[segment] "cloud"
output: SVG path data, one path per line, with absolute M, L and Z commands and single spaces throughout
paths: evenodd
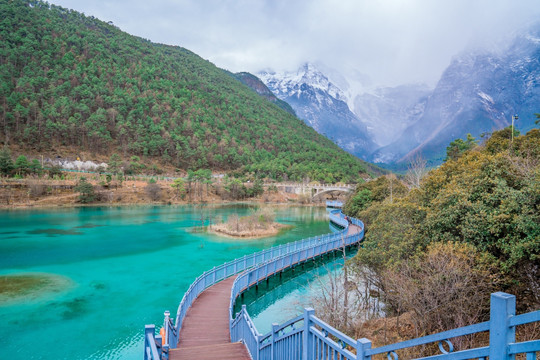
M 453 56 L 467 47 L 490 44 L 504 38 L 521 26 L 538 18 L 540 10 L 537 0 L 379 0 L 342 0 L 338 2 L 331 0 L 207 0 L 158 0 L 150 2 L 140 0 L 82 1 L 76 0 L 52 0 L 55 4 L 74 9 L 107 21 L 111 20 L 124 31 L 158 42 L 185 47 L 221 67 L 234 71 L 256 71 L 266 68 L 281 70 L 293 70 L 305 61 L 320 62 L 351 76 L 355 73 L 363 74 L 379 85 L 393 85 L 412 82 L 425 82 L 433 85 Z

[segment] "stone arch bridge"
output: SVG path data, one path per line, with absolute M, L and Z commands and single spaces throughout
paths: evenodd
M 275 186 L 282 191 L 287 193 L 291 193 L 301 195 L 309 195 L 313 199 L 321 198 L 322 195 L 327 194 L 341 193 L 343 194 L 351 192 L 357 187 L 353 184 L 343 184 L 339 185 L 325 184 L 312 184 L 288 182 L 289 183 L 272 183 L 264 184 L 264 186 Z

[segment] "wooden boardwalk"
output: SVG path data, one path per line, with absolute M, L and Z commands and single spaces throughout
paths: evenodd
M 229 320 L 229 303 L 231 292 L 231 288 L 236 276 L 232 276 L 206 289 L 195 301 L 185 317 L 179 336 L 179 342 L 177 348 L 170 350 L 170 360 L 183 360 L 226 359 L 250 360 L 250 357 L 243 343 L 230 343 Z
M 170 360 L 203 360 L 207 359 L 240 360 L 251 360 L 248 352 L 243 343 L 230 343 L 229 318 L 229 304 L 232 286 L 237 276 L 232 276 L 206 289 L 194 302 L 183 321 L 177 347 L 170 350 Z M 351 235 L 361 232 L 361 228 L 351 224 L 346 235 Z

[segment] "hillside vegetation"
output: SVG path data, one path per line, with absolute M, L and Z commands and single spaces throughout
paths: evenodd
M 485 320 L 489 312 L 489 293 L 496 291 L 506 291 L 517 295 L 520 311 L 537 309 L 540 305 L 540 129 L 534 129 L 511 140 L 511 130 L 509 128 L 493 133 L 483 145 L 476 145 L 473 138 L 453 142 L 447 149 L 447 161 L 437 169 L 430 171 L 416 187 L 412 181 L 407 186 L 394 176 L 386 176 L 360 185 L 346 204 L 344 211 L 365 221 L 367 231 L 365 241 L 355 257 L 353 266 L 374 289 L 386 305 L 385 310 L 389 315 L 409 314 L 417 332 L 415 336 L 454 328 Z
M 261 97 L 222 70 L 184 48 L 157 44 L 126 34 L 114 26 L 83 14 L 39 1 L 0 0 L 0 142 L 14 144 L 40 152 L 66 146 L 105 155 L 119 152 L 126 159 L 133 155 L 159 159 L 180 169 L 210 168 L 215 170 L 248 172 L 277 179 L 301 179 L 305 177 L 325 182 L 350 181 L 367 172 L 367 165 L 339 148 L 329 140 L 319 135 L 300 120 Z

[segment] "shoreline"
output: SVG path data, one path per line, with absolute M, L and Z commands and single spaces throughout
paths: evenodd
M 97 200 L 89 203 L 81 203 L 78 198 L 80 194 L 72 189 L 75 183 L 71 180 L 56 181 L 58 180 L 43 181 L 38 184 L 41 190 L 38 195 L 32 194 L 33 179 L 23 180 L 12 183 L 0 180 L 0 210 L 56 209 L 79 208 L 84 207 L 141 206 L 190 205 L 213 204 L 233 204 L 237 203 L 277 205 L 282 206 L 325 206 L 325 201 L 321 200 L 314 202 L 306 201 L 295 194 L 282 191 L 274 192 L 265 191 L 262 195 L 254 198 L 238 199 L 231 199 L 225 198 L 213 188 L 200 198 L 194 194 L 190 200 L 188 195 L 184 193 L 183 200 L 171 186 L 170 182 L 161 180 L 157 182 L 160 188 L 160 199 L 153 199 L 145 190 L 148 183 L 144 182 L 127 180 L 120 186 L 112 185 L 104 186 L 96 181 L 90 181 L 94 187 Z
M 48 204 L 42 205 L 26 204 L 4 205 L 0 205 L 0 211 L 7 210 L 12 210 L 16 211 L 21 210 L 33 210 L 60 209 L 81 208 L 104 207 L 145 206 L 176 206 L 199 205 L 231 205 L 238 204 L 280 206 L 316 207 L 325 207 L 325 203 L 314 203 L 304 204 L 297 202 L 263 202 L 254 198 L 253 200 L 240 200 L 242 201 L 226 200 L 195 202 L 134 202 L 130 203 L 126 202 L 114 203 L 100 203 L 80 204 L 76 203 L 68 204 Z

